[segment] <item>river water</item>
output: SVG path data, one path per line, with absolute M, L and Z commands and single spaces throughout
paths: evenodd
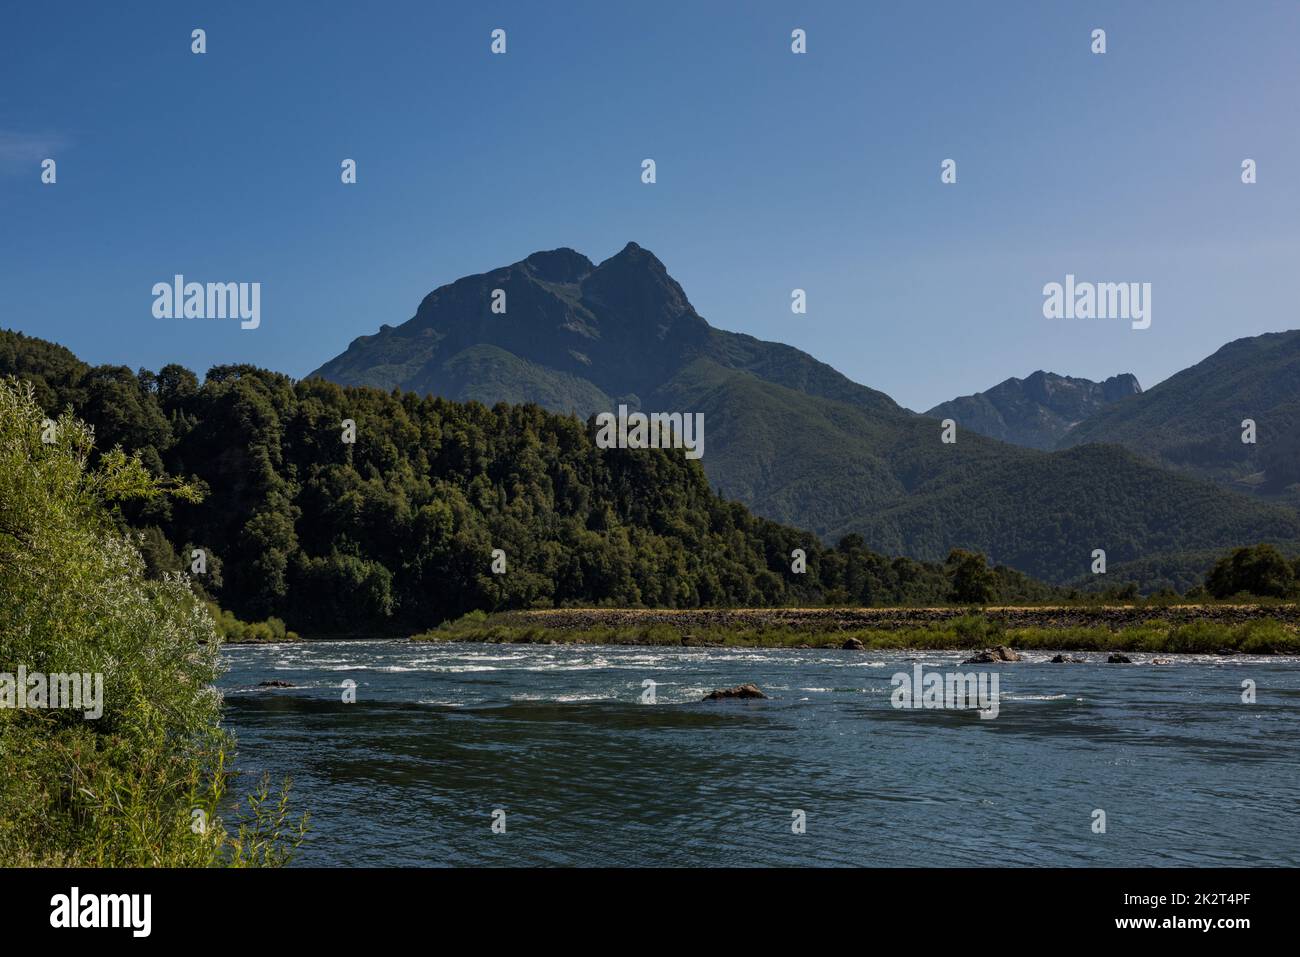
M 294 863 L 318 865 L 516 865 L 713 866 L 1300 865 L 1300 660 L 1289 658 L 1171 656 L 1173 665 L 1049 664 L 1044 653 L 1002 666 L 959 666 L 964 654 L 538 645 L 415 644 L 403 641 L 350 641 L 226 647 L 226 725 L 239 739 L 238 769 L 294 778 L 294 806 L 312 813 L 312 834 Z M 926 669 L 998 672 L 999 714 L 988 721 L 972 710 L 895 709 L 890 677 L 919 663 Z M 700 702 L 708 690 L 756 682 L 771 700 Z M 1256 703 L 1241 702 L 1246 679 L 1256 685 Z M 266 679 L 291 682 L 291 689 L 256 688 Z M 354 704 L 342 701 L 348 679 L 356 683 Z M 653 680 L 655 704 L 641 701 Z

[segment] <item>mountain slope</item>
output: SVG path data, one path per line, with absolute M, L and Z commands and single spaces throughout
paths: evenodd
M 901 503 L 837 530 L 857 532 L 882 551 L 907 543 L 907 554 L 921 557 L 976 543 L 994 561 L 1062 583 L 1088 573 L 1094 548 L 1105 550 L 1108 566 L 1157 558 L 1182 580 L 1194 579 L 1196 567 L 1203 567 L 1205 550 L 1220 548 L 1223 541 L 1292 541 L 1300 535 L 1300 523 L 1292 509 L 1249 500 L 1189 477 L 1172 474 L 1114 446 L 1086 445 L 1061 453 L 1035 453 L 1027 462 L 1010 462 L 967 476 L 963 481 L 931 485 Z
M 1198 364 L 1180 372 L 1142 394 L 1109 406 L 1065 436 L 1060 445 L 1067 447 L 1086 442 L 1106 442 L 1122 445 L 1160 464 L 1196 476 L 1279 494 L 1300 480 L 1300 329 L 1234 340 Z M 1250 418 L 1256 422 L 1256 443 L 1242 443 L 1242 421 Z
M 1300 523 L 1292 509 L 1260 502 L 1146 463 L 1128 451 L 1111 446 L 1089 445 L 1056 454 L 1022 449 L 960 431 L 955 445 L 941 444 L 939 422 L 922 416 L 886 417 L 763 382 L 750 374 L 718 369 L 702 359 L 652 397 L 655 408 L 687 408 L 704 413 L 708 436 L 703 464 L 722 494 L 748 502 L 760 515 L 816 515 L 812 529 L 832 541 L 856 532 L 875 550 L 927 560 L 943 559 L 953 547 L 985 551 L 991 559 L 1050 581 L 1069 581 L 1088 569 L 1094 548 L 1104 548 L 1111 563 L 1160 558 L 1160 565 L 1177 571 L 1179 581 L 1195 580 L 1204 568 L 1204 549 L 1222 549 L 1226 543 L 1300 538 Z
M 1048 453 L 1006 444 L 960 424 L 956 444 L 941 443 L 939 421 L 913 413 L 793 347 L 715 329 L 699 316 L 657 257 L 633 243 L 598 266 L 570 249 L 535 254 L 514 265 L 442 286 L 425 298 L 411 321 L 359 339 L 313 374 L 339 382 L 433 391 L 452 399 L 530 401 L 583 415 L 611 409 L 620 400 L 647 411 L 702 412 L 706 426 L 703 467 L 714 486 L 765 516 L 831 537 L 857 533 L 877 551 L 940 559 L 953 547 L 975 548 L 1053 582 L 1075 579 L 1094 548 L 1105 548 L 1118 561 L 1161 556 L 1160 567 L 1179 570 L 1182 551 L 1300 537 L 1297 512 L 1160 470 L 1116 449 L 1092 446 L 1067 453 Z M 494 288 L 507 293 L 506 315 L 490 313 Z M 1128 387 L 1121 377 L 1109 394 Z
M 475 387 L 484 392 L 529 393 L 529 399 L 559 411 L 575 411 L 584 416 L 610 407 L 606 399 L 639 398 L 665 383 L 696 357 L 706 356 L 721 367 L 751 372 L 763 379 L 807 393 L 850 402 L 864 408 L 903 412 L 888 396 L 854 383 L 827 365 L 794 348 L 712 328 L 694 310 L 680 286 L 653 254 L 633 243 L 597 266 L 571 248 L 540 252 L 507 267 L 460 279 L 427 295 L 410 321 L 352 341 L 346 351 L 310 374 L 338 383 L 435 392 L 462 400 L 466 386 L 452 373 L 466 351 L 487 344 L 528 362 L 528 385 L 514 380 L 515 367 L 505 362 L 485 369 Z M 505 292 L 505 314 L 491 313 L 494 289 Z M 575 388 L 574 379 L 581 379 L 600 393 Z M 546 393 L 563 397 L 557 403 Z
M 1112 377 L 1100 383 L 1085 379 L 1058 375 L 1039 370 L 1025 379 L 1010 378 L 984 392 L 947 401 L 929 410 L 926 414 L 939 419 L 951 418 L 964 428 L 1017 445 L 1044 450 L 1054 449 L 1069 430 L 1115 401 L 1140 393 L 1142 389 L 1134 376 L 1126 373 Z

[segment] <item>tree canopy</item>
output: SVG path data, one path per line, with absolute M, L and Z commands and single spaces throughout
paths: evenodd
M 760 518 L 714 492 L 699 464 L 676 450 L 596 448 L 593 424 L 528 405 L 460 403 L 404 392 L 339 386 L 319 379 L 302 380 L 244 365 L 213 366 L 203 380 L 174 364 L 155 372 L 78 365 L 62 350 L 36 339 L 3 334 L 11 365 L 41 372 L 48 407 L 72 407 L 94 425 L 99 447 L 122 446 L 138 454 L 156 475 L 183 477 L 204 493 L 201 503 L 158 499 L 122 507 L 122 518 L 145 533 L 144 558 L 155 572 L 189 569 L 200 551 L 204 571 L 194 577 L 207 595 L 243 618 L 277 617 L 306 634 L 420 630 L 473 610 L 583 605 L 675 607 L 817 604 L 937 604 L 948 599 L 956 566 L 880 556 L 851 534 L 829 548 L 814 535 Z M 1011 601 L 1049 598 L 1053 590 L 1009 569 L 988 569 L 995 598 Z M 504 552 L 505 574 L 492 573 L 493 551 Z M 796 548 L 806 554 L 806 572 L 793 571 Z M 347 421 L 355 424 L 355 442 L 344 441 Z

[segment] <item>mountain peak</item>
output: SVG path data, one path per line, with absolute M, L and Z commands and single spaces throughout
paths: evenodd
M 522 264 L 531 271 L 534 276 L 543 281 L 557 283 L 570 283 L 577 282 L 592 272 L 595 266 L 586 256 L 569 247 L 562 247 L 552 250 L 534 252 L 523 260 Z
M 633 241 L 629 241 L 619 252 L 602 262 L 597 268 L 602 269 L 609 267 L 627 267 L 646 268 L 653 272 L 667 275 L 667 269 L 654 253 Z
M 583 282 L 584 295 L 607 309 L 609 322 L 622 327 L 640 326 L 663 333 L 684 319 L 687 326 L 707 326 L 696 314 L 680 285 L 673 279 L 662 262 L 652 252 L 630 241 L 620 252 L 600 263 Z M 702 327 L 695 332 L 703 335 Z
M 1101 384 L 1105 398 L 1108 402 L 1113 402 L 1126 397 L 1142 393 L 1142 387 L 1134 374 L 1130 373 L 1121 373 L 1107 379 Z

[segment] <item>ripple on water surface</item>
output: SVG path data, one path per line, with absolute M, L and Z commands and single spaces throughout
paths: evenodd
M 295 803 L 312 812 L 312 838 L 297 860 L 303 864 L 408 865 L 1133 865 L 1300 864 L 1300 830 L 1293 811 L 1300 798 L 1300 664 L 1294 659 L 1165 655 L 1171 665 L 1049 665 L 1050 654 L 1034 653 L 1017 665 L 961 666 L 962 653 L 564 646 L 428 645 L 395 640 L 227 647 L 226 722 L 238 737 L 240 770 L 293 776 Z M 969 712 L 893 709 L 891 674 L 910 671 L 918 659 L 925 668 L 997 673 L 1000 713 L 990 721 Z M 708 690 L 754 681 L 772 697 L 765 701 L 700 702 Z M 495 836 L 489 827 L 494 809 L 506 810 L 507 834 Z M 1107 810 L 1107 834 L 1092 834 L 1092 811 Z M 1256 682 L 1257 703 L 1241 702 L 1241 681 Z M 793 812 L 806 812 L 806 833 L 791 832 Z M 342 703 L 342 684 L 356 682 L 356 704 Z M 289 681 L 292 689 L 257 688 L 266 680 Z M 647 679 L 653 682 L 655 704 L 642 704 Z

